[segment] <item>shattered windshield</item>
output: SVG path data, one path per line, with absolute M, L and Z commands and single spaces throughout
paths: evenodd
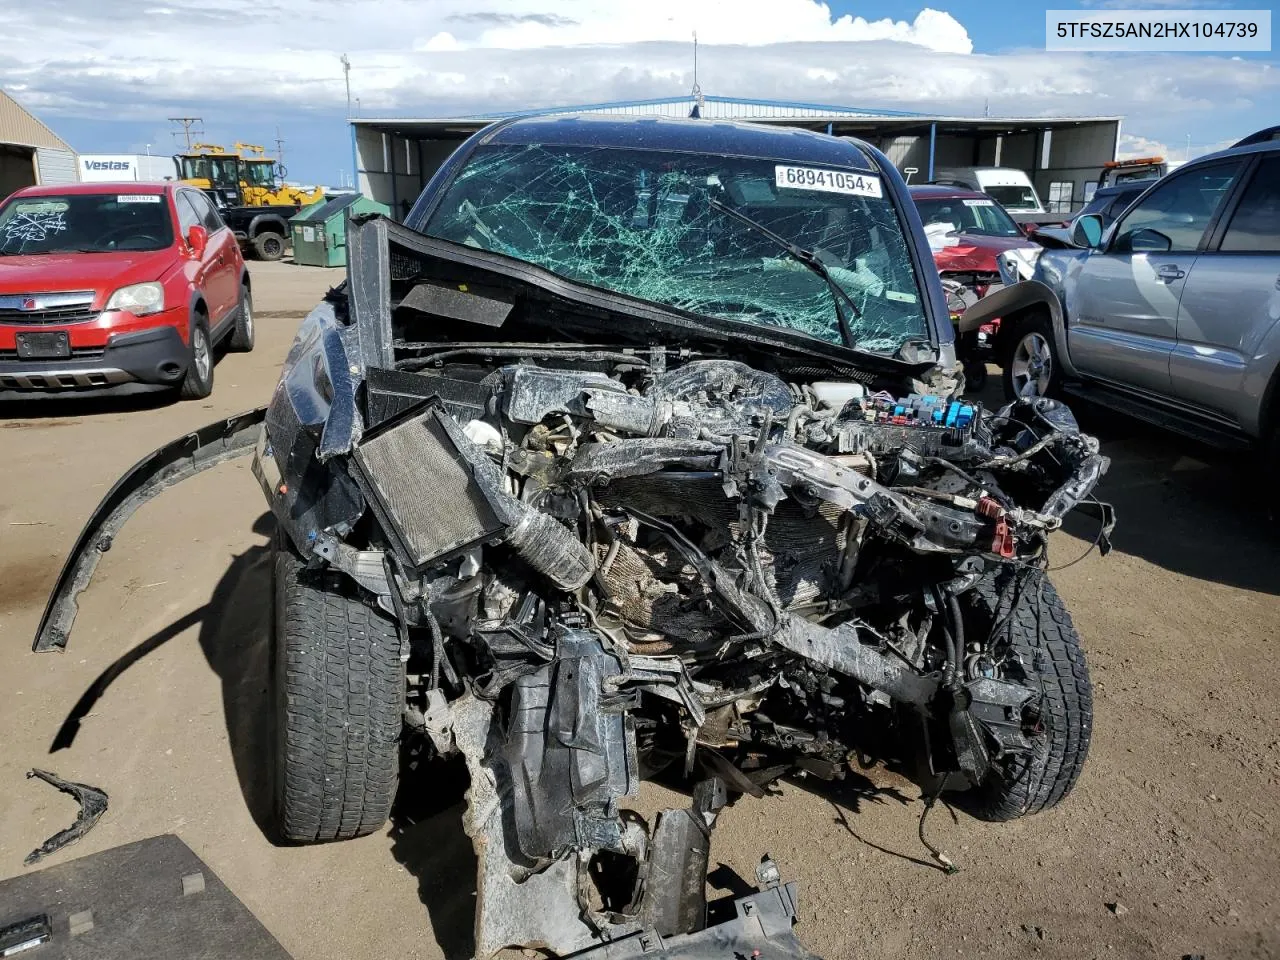
M 649 150 L 551 145 L 480 147 L 450 185 L 423 232 L 430 235 L 519 258 L 573 280 L 699 314 L 740 322 L 783 327 L 835 343 L 843 343 L 833 292 L 824 280 L 756 229 L 717 208 L 717 201 L 816 255 L 859 310 L 848 320 L 858 348 L 892 353 L 906 341 L 929 335 L 921 294 L 899 218 L 878 177 L 863 172 L 787 164 L 771 160 Z
M 26 255 L 65 252 L 105 253 L 119 251 L 152 251 L 166 248 L 173 243 L 173 231 L 168 205 L 160 193 L 124 194 L 110 193 L 16 198 L 0 208 L 0 255 Z

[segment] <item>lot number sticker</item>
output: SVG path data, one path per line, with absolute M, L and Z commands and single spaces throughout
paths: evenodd
M 882 199 L 881 181 L 878 177 L 817 168 L 775 165 L 776 186 L 780 189 L 796 189 L 815 190 Z
M 987 199 L 963 199 L 963 205 L 970 207 L 990 207 L 994 205 L 994 201 Z
M 161 197 L 157 194 L 149 194 L 145 195 L 117 195 L 117 203 L 123 204 L 132 203 L 161 203 Z

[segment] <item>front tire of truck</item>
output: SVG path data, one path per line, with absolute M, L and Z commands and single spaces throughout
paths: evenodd
M 282 258 L 285 252 L 285 238 L 280 234 L 268 231 L 257 233 L 251 242 L 256 255 L 261 261 L 276 261 Z
M 1092 689 L 1084 651 L 1070 615 L 1051 582 L 1037 572 L 1015 593 L 1012 611 L 1006 598 L 1002 603 L 994 583 L 986 580 L 962 598 L 967 638 L 988 638 L 994 650 L 1008 652 L 1003 678 L 1020 681 L 1037 692 L 1030 705 L 1033 711 L 1032 751 L 994 761 L 992 771 L 979 785 L 958 796 L 958 802 L 978 818 L 990 821 L 1007 821 L 1050 808 L 1062 801 L 1076 783 L 1088 753 L 1093 719 Z
M 396 791 L 406 674 L 395 624 L 356 596 L 354 586 L 327 572 L 311 571 L 279 535 L 274 552 L 275 643 L 273 677 L 276 726 L 274 772 L 276 826 L 283 841 L 309 843 L 355 838 L 378 830 L 386 823 Z
M 1263 439 L 1261 450 L 1263 465 L 1262 476 L 1275 477 L 1280 469 L 1280 416 L 1273 416 L 1272 422 Z M 1280 536 L 1280 505 L 1274 495 L 1267 495 L 1265 499 L 1267 515 L 1273 533 Z
M 1052 325 L 1044 310 L 1026 313 L 1022 318 L 1015 320 L 1002 362 L 1005 399 L 1012 400 L 1022 397 L 1048 397 L 1056 393 L 1061 381 L 1061 367 Z

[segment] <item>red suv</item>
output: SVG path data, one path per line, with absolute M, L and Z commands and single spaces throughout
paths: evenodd
M 225 338 L 232 350 L 252 350 L 254 335 L 249 277 L 236 240 L 204 193 L 180 184 L 100 183 L 27 188 L 12 194 L 0 209 L 0 397 L 22 394 L 177 391 L 183 399 L 203 398 L 213 390 L 214 346 Z
M 1006 210 L 988 195 L 965 188 L 933 185 L 916 185 L 909 188 L 934 251 L 935 263 L 944 282 L 953 281 L 965 289 L 966 306 L 1002 286 L 997 256 L 1006 250 L 1021 250 L 1033 263 L 1040 246 L 1028 239 Z

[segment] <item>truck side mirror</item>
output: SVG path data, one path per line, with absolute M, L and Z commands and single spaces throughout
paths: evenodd
M 1087 214 L 1077 218 L 1072 227 L 1070 237 L 1072 244 L 1078 247 L 1097 249 L 1100 244 L 1103 232 L 1102 217 L 1097 214 Z

